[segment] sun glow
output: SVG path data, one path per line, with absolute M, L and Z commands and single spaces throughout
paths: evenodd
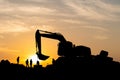
M 29 57 L 29 60 L 32 59 L 34 65 L 35 63 L 36 65 L 37 61 L 40 61 L 37 56 L 38 55 L 32 55 Z
M 33 63 L 31 64 L 36 65 L 37 63 L 37 61 L 39 61 L 39 65 L 43 65 L 41 66 L 45 67 L 50 64 L 52 64 L 52 60 L 51 62 L 52 59 L 50 58 L 45 61 L 40 60 L 37 56 L 38 55 L 33 54 L 35 55 L 31 55 L 28 59 L 30 63 L 31 58 Z

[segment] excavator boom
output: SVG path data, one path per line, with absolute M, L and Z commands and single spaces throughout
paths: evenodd
M 63 36 L 63 35 L 59 33 L 55 33 L 47 31 L 39 30 L 39 32 L 43 32 L 45 33 L 40 33 L 40 36 L 53 39 L 59 40 L 61 42 L 65 42 L 66 40 Z

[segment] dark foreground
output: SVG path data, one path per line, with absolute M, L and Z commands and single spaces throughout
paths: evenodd
M 104 58 L 99 56 L 90 56 L 88 57 L 60 57 L 56 60 L 53 60 L 53 64 L 46 66 L 48 67 L 43 67 L 40 65 L 34 65 L 34 67 L 27 67 L 23 65 L 19 64 L 13 64 L 11 63 L 7 60 L 2 60 L 0 63 L 0 80 L 68 80 L 66 79 L 79 80 L 92 79 L 96 80 L 100 79 L 102 80 L 106 79 L 119 80 L 120 78 L 120 64 L 119 62 L 113 61 L 113 59 L 109 57 Z

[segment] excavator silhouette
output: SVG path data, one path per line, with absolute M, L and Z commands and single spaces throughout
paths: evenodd
M 36 46 L 36 53 L 39 59 L 41 60 L 45 60 L 49 58 L 49 56 L 45 55 L 42 54 L 41 49 L 41 37 L 44 37 L 54 39 L 59 41 L 58 48 L 58 55 L 62 57 L 74 57 L 83 56 L 87 56 L 91 55 L 91 51 L 89 47 L 84 46 L 80 45 L 82 46 L 75 46 L 71 41 L 67 41 L 61 33 L 58 33 L 46 31 L 37 29 L 35 34 Z

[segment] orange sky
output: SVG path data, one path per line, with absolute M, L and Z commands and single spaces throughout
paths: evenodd
M 16 60 L 17 56 L 20 56 L 20 64 L 24 64 L 26 59 L 30 59 L 32 55 L 35 55 L 35 40 L 34 38 L 36 29 L 40 29 L 49 31 L 54 32 L 58 32 L 62 33 L 64 37 L 68 40 L 72 42 L 76 45 L 84 45 L 90 47 L 93 55 L 97 55 L 102 49 L 108 51 L 111 58 L 112 56 L 114 60 L 119 61 L 120 61 L 120 36 L 119 38 L 120 30 L 120 9 L 120 0 L 90 0 L 39 0 L 0 0 L 0 52 L 0 60 L 5 59 L 9 59 L 10 61 L 11 62 L 16 63 Z M 52 58 L 56 58 L 58 57 L 57 52 L 57 47 L 58 41 L 52 40 L 53 39 L 42 38 L 42 52 L 45 54 L 50 56 L 50 61 Z M 49 60 L 45 61 L 40 62 L 48 65 Z

